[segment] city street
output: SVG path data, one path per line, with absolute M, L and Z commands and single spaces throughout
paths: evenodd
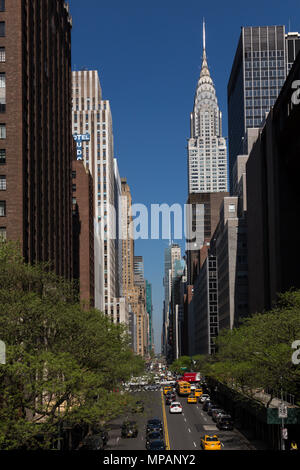
M 200 450 L 200 439 L 205 434 L 217 434 L 222 444 L 222 450 L 254 450 L 254 448 L 250 443 L 238 430 L 228 431 L 220 431 L 216 426 L 212 418 L 203 411 L 201 403 L 193 404 L 187 404 L 187 397 L 179 397 L 178 400 L 182 405 L 184 413 L 171 415 L 169 412 L 169 407 L 165 405 L 165 398 L 162 399 L 162 391 L 156 392 L 141 392 L 136 394 L 138 400 L 142 400 L 145 405 L 145 411 L 142 413 L 130 414 L 127 418 L 137 421 L 139 432 L 137 438 L 129 439 L 122 439 L 120 428 L 122 422 L 127 416 L 116 420 L 112 424 L 109 434 L 110 438 L 107 446 L 107 450 L 145 450 L 145 429 L 146 421 L 151 418 L 156 417 L 162 420 L 164 427 L 164 434 L 165 442 L 170 444 L 170 450 Z M 164 417 L 164 407 L 165 409 L 165 420 Z

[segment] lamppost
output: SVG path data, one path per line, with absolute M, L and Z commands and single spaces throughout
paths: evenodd
M 286 431 L 284 427 L 284 419 L 287 418 L 287 408 L 284 404 L 283 398 L 282 379 L 282 377 L 280 377 L 281 391 L 281 407 L 280 405 L 278 409 L 279 413 L 279 418 L 281 418 L 281 450 L 285 450 L 285 439 L 287 439 Z M 285 436 L 284 434 L 285 431 Z

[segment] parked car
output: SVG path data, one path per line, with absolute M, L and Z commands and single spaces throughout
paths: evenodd
M 222 415 L 225 415 L 226 413 L 223 409 L 217 408 L 212 411 L 212 416 L 211 414 L 213 421 L 215 421 L 216 422 L 218 417 Z
M 213 410 L 218 409 L 219 409 L 219 406 L 215 404 L 213 404 L 211 403 L 208 407 L 208 408 L 207 412 L 209 416 L 213 416 L 212 415 Z
M 137 437 L 138 433 L 137 423 L 134 421 L 124 421 L 121 428 L 121 434 L 122 438 L 129 438 L 129 437 L 133 438 Z
M 210 400 L 210 396 L 207 394 L 202 394 L 199 399 L 200 404 L 201 403 L 204 403 L 205 401 Z
M 221 430 L 233 430 L 234 426 L 233 425 L 233 420 L 231 416 L 229 415 L 222 415 L 217 418 L 217 427 Z
M 204 411 L 208 411 L 208 408 L 210 404 L 211 406 L 211 402 L 210 400 L 206 400 L 203 404 L 202 410 L 203 409 Z

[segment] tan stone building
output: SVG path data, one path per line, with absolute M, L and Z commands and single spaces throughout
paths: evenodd
M 130 188 L 125 177 L 121 179 L 122 189 L 122 269 L 122 294 L 126 299 L 130 309 L 136 317 L 136 329 L 134 332 L 136 339 L 131 343 L 136 344 L 136 354 L 143 356 L 147 354 L 148 334 L 148 327 L 146 307 L 145 285 L 136 285 L 135 280 L 134 259 L 135 261 L 134 250 L 133 227 L 133 221 L 131 212 L 132 200 Z

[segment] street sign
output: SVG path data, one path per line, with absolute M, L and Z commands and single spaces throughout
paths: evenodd
M 278 408 L 278 414 L 279 418 L 280 418 L 284 419 L 288 417 L 288 411 L 287 406 L 282 403 L 281 403 Z
M 288 440 L 288 429 L 286 428 L 282 428 L 282 439 L 286 440 L 287 438 Z
M 187 367 L 182 367 L 179 369 L 183 370 L 187 370 Z

